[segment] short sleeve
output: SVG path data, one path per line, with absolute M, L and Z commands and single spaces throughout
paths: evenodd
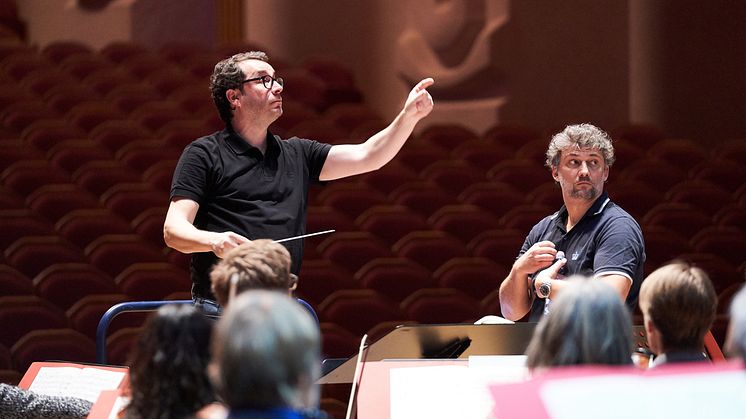
M 320 174 L 332 145 L 311 140 L 300 140 L 303 147 L 304 154 L 308 163 L 309 177 L 312 182 L 318 182 Z
M 640 226 L 630 217 L 618 217 L 607 224 L 599 238 L 594 259 L 594 275 L 615 273 L 622 274 L 633 280 L 640 269 L 645 260 L 644 243 Z
M 175 169 L 171 188 L 170 199 L 172 200 L 176 197 L 188 198 L 200 203 L 205 195 L 210 174 L 211 161 L 206 150 L 203 148 L 192 144 L 186 147 L 179 160 Z

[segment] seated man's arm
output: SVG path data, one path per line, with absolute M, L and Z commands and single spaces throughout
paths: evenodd
M 412 89 L 402 110 L 388 126 L 362 143 L 354 144 L 334 145 L 330 150 L 320 174 L 319 179 L 325 181 L 337 179 L 377 170 L 394 158 L 413 131 L 418 121 L 428 115 L 433 108 L 433 101 L 426 89 L 433 84 L 433 80 L 429 78 L 421 81 Z
M 632 283 L 631 279 L 623 275 L 617 274 L 601 274 L 595 277 L 597 280 L 601 280 L 606 282 L 614 288 L 619 294 L 622 300 L 625 301 L 631 287 Z
M 200 205 L 191 199 L 183 198 L 176 198 L 171 201 L 164 223 L 164 241 L 170 247 L 183 253 L 207 252 L 211 251 L 221 258 L 229 250 L 249 241 L 247 238 L 233 232 L 211 232 L 198 229 L 193 223 Z
M 515 261 L 509 274 L 502 283 L 499 290 L 499 296 L 502 316 L 507 319 L 515 321 L 520 319 L 526 315 L 530 309 L 532 300 L 533 293 L 529 293 L 529 289 L 531 282 L 530 275 L 551 265 L 554 260 L 556 253 L 555 244 L 549 241 L 541 241 L 533 245 Z

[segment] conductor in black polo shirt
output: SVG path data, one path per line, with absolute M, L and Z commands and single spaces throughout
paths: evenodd
M 564 204 L 559 211 L 543 219 L 530 230 L 508 276 L 501 284 L 499 294 L 502 315 L 511 320 L 519 320 L 530 312 L 529 321 L 536 321 L 551 310 L 550 300 L 561 293 L 564 285 L 563 277 L 577 274 L 608 282 L 632 310 L 635 306 L 643 278 L 643 266 L 645 259 L 644 242 L 640 226 L 630 215 L 612 201 L 603 189 L 615 157 L 612 141 L 604 131 L 590 124 L 569 125 L 551 139 L 546 155 L 546 163 L 561 190 Z
M 222 131 L 197 139 L 185 148 L 175 170 L 170 196 L 170 204 L 164 224 L 164 239 L 168 246 L 184 253 L 192 253 L 191 273 L 193 281 L 192 294 L 196 301 L 215 300 L 210 290 L 209 272 L 214 263 L 229 250 L 253 239 L 265 238 L 275 240 L 304 234 L 309 184 L 313 182 L 338 179 L 379 169 L 394 157 L 410 135 L 418 121 L 429 114 L 433 107 L 433 101 L 426 89 L 434 82 L 429 78 L 422 80 L 411 90 L 401 111 L 387 127 L 361 144 L 332 145 L 294 137 L 283 140 L 267 129 L 283 112 L 282 101 L 283 81 L 270 64 L 266 53 L 253 51 L 235 55 L 218 63 L 210 80 L 212 96 L 225 127 Z M 299 274 L 303 250 L 303 240 L 285 241 L 291 255 L 293 273 Z

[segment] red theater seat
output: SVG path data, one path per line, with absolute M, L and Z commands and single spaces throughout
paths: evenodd
M 674 202 L 664 202 L 651 209 L 639 223 L 644 226 L 658 226 L 669 229 L 684 237 L 688 238 L 692 237 L 701 230 L 713 224 L 712 217 L 707 213 L 689 204 Z
M 112 278 L 104 272 L 86 263 L 61 263 L 48 266 L 33 278 L 33 285 L 36 294 L 63 309 L 67 309 L 82 298 L 89 295 L 104 294 L 111 294 L 116 292 L 116 287 Z
M 467 255 L 466 247 L 463 242 L 447 233 L 440 231 L 416 231 L 408 234 L 394 244 L 392 249 L 398 256 L 407 258 L 418 263 L 428 269 L 433 271 L 450 259 L 456 257 L 462 257 Z
M 513 150 L 506 146 L 494 142 L 479 138 L 464 142 L 456 146 L 451 153 L 452 157 L 463 161 L 485 172 L 492 167 L 502 161 L 507 160 L 513 157 Z
M 356 289 L 354 290 L 339 290 L 328 296 L 318 307 L 319 317 L 322 322 L 330 322 L 335 323 L 356 335 L 361 336 L 371 328 L 380 322 L 397 320 L 402 318 L 402 314 L 397 304 L 383 295 L 373 290 L 367 289 Z
M 458 205 L 450 205 L 442 207 L 428 218 L 428 223 L 435 229 L 444 231 L 456 237 L 465 243 L 469 241 L 477 235 L 486 230 L 493 229 L 498 227 L 498 220 L 495 215 L 482 209 L 479 206 L 464 204 Z
M 325 258 L 342 267 L 350 272 L 355 272 L 366 263 L 374 258 L 387 257 L 391 257 L 391 252 L 389 246 L 372 234 L 367 232 L 342 232 L 332 234 L 319 244 L 318 249 Z
M 456 195 L 472 184 L 485 180 L 483 171 L 467 163 L 457 160 L 441 160 L 428 165 L 421 173 L 421 178 L 436 185 L 442 189 Z
M 484 298 L 492 291 L 499 288 L 500 284 L 509 272 L 509 269 L 496 263 L 489 259 L 480 257 L 466 257 L 451 259 L 434 272 L 433 276 L 439 287 L 457 289 L 472 297 L 480 300 Z
M 304 261 L 300 272 L 296 294 L 313 305 L 319 304 L 329 295 L 335 291 L 345 289 L 353 289 L 358 288 L 358 284 L 352 279 L 353 274 L 343 268 L 337 266 L 328 260 L 320 259 Z
M 538 186 L 552 180 L 550 172 L 544 167 L 542 162 L 528 160 L 526 159 L 512 159 L 500 162 L 490 168 L 486 176 L 488 180 L 502 182 L 508 184 L 518 191 L 528 194 Z
M 387 244 L 391 245 L 408 233 L 419 230 L 427 230 L 429 227 L 424 217 L 417 213 L 402 205 L 377 205 L 368 209 L 359 216 L 355 221 L 361 230 L 365 231 L 383 239 Z
M 94 209 L 80 209 L 72 210 L 61 218 L 55 225 L 55 230 L 62 236 L 82 249 L 83 248 L 102 235 L 111 234 L 130 234 L 134 232 L 126 220 L 107 209 L 101 208 Z
M 11 350 L 14 363 L 19 370 L 26 371 L 32 362 L 41 361 L 60 360 L 70 362 L 77 362 L 90 363 L 95 362 L 95 343 L 89 338 L 69 328 L 52 330 L 36 330 L 27 334 L 12 346 Z
M 419 144 L 431 146 L 434 145 L 448 150 L 452 150 L 463 143 L 477 139 L 477 135 L 471 130 L 463 125 L 453 124 L 437 124 L 429 126 L 423 130 L 414 138 L 413 142 Z
M 6 265 L 0 264 L 0 295 L 5 296 L 28 296 L 33 295 L 33 287 L 31 279 L 15 269 Z
M 361 287 L 374 290 L 396 301 L 401 301 L 413 292 L 419 289 L 435 286 L 431 272 L 417 263 L 402 257 L 394 258 L 380 258 L 374 259 L 367 263 L 355 273 L 355 280 Z
M 101 208 L 99 201 L 93 194 L 81 189 L 77 184 L 52 184 L 50 185 L 42 186 L 29 195 L 26 201 L 28 206 L 34 211 L 51 221 L 56 222 L 64 216 L 72 211 L 82 209 L 92 209 Z
M 40 272 L 47 266 L 58 263 L 76 263 L 84 261 L 84 257 L 81 251 L 78 247 L 66 240 L 58 236 L 26 236 L 17 240 L 5 250 L 5 258 L 7 263 L 28 277 L 32 278 Z
M 695 166 L 709 159 L 709 151 L 693 140 L 684 138 L 678 138 L 672 139 L 670 138 L 659 141 L 650 148 L 646 153 L 652 158 L 664 161 L 676 167 L 687 168 Z
M 445 205 L 457 204 L 458 200 L 454 196 L 454 194 L 447 192 L 433 183 L 424 182 L 413 182 L 402 185 L 397 188 L 389 194 L 389 200 L 396 204 L 403 205 L 415 211 L 423 216 L 427 217 Z
M 165 257 L 160 249 L 147 242 L 137 235 L 133 234 L 116 234 L 114 235 L 105 235 L 101 236 L 95 240 L 85 248 L 85 253 L 91 264 L 112 276 L 115 277 L 121 273 L 128 267 L 136 263 L 157 262 L 165 262 Z
M 489 211 L 497 217 L 501 216 L 511 209 L 519 205 L 523 204 L 526 197 L 525 193 L 520 193 L 508 184 L 503 182 L 490 181 L 475 183 L 469 186 L 459 194 L 458 198 L 461 202 L 478 206 Z
M 486 231 L 473 238 L 468 244 L 468 249 L 471 255 L 488 259 L 501 265 L 507 267 L 511 267 L 517 256 L 528 232 L 515 229 L 497 229 Z
M 156 190 L 150 185 L 138 182 L 129 182 L 114 185 L 101 195 L 101 201 L 106 207 L 130 221 L 135 219 L 139 214 L 148 209 L 162 207 L 168 203 L 168 199 L 166 195 Z
M 0 248 L 5 249 L 15 241 L 20 238 L 30 235 L 38 236 L 45 235 L 53 235 L 54 229 L 52 225 L 48 220 L 29 210 L 25 209 L 0 209 L 0 224 L 2 232 L 0 235 Z
M 540 133 L 530 128 L 516 125 L 497 125 L 491 128 L 481 137 L 486 140 L 509 148 L 513 150 L 519 149 L 523 144 L 541 137 Z
M 416 291 L 401 303 L 401 308 L 405 313 L 407 318 L 425 324 L 440 324 L 470 322 L 477 320 L 481 315 L 479 301 L 472 298 L 458 290 L 443 288 L 430 288 Z
M 95 339 L 97 326 L 104 313 L 113 306 L 121 302 L 131 301 L 126 295 L 120 294 L 97 294 L 85 296 L 79 300 L 65 312 L 69 318 L 73 328 L 91 339 Z M 123 313 L 112 320 L 108 329 L 110 335 L 124 327 L 141 327 L 146 318 L 148 313 L 137 312 Z
M 119 291 L 127 295 L 133 300 L 162 300 L 169 295 L 176 292 L 189 292 L 192 283 L 189 272 L 168 263 L 162 262 L 154 262 L 150 263 L 135 263 L 127 267 L 118 275 L 114 279 Z
M 51 329 L 68 327 L 69 323 L 64 312 L 51 303 L 36 296 L 2 296 L 0 300 L 0 322 L 3 326 L 3 332 L 0 336 L 0 344 L 10 347 L 26 334 L 37 329 Z
M 319 325 L 322 339 L 322 346 L 323 358 L 347 358 L 357 353 L 362 335 L 358 336 L 338 325 L 334 323 L 323 322 Z

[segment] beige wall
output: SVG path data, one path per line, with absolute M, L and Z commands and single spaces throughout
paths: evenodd
M 423 75 L 436 74 L 436 85 L 432 90 L 438 106 L 428 122 L 460 121 L 478 131 L 494 122 L 521 123 L 543 130 L 554 130 L 570 122 L 589 121 L 609 128 L 630 122 L 652 123 L 665 129 L 670 135 L 702 139 L 746 137 L 746 3 L 718 0 L 705 3 L 695 0 L 612 0 L 608 1 L 584 0 L 559 1 L 549 0 L 378 0 L 360 1 L 338 0 L 245 0 L 246 40 L 265 45 L 271 55 L 296 64 L 311 55 L 330 54 L 350 64 L 368 103 L 388 118 L 396 113 L 411 85 Z M 20 16 L 27 22 L 30 42 L 40 46 L 56 40 L 77 40 L 99 48 L 113 41 L 134 40 L 153 47 L 174 40 L 208 44 L 215 43 L 215 11 L 211 0 L 116 0 L 99 13 L 77 11 L 74 0 L 18 0 Z M 489 22 L 498 22 L 497 29 L 483 30 Z M 428 46 L 416 49 L 417 41 Z

